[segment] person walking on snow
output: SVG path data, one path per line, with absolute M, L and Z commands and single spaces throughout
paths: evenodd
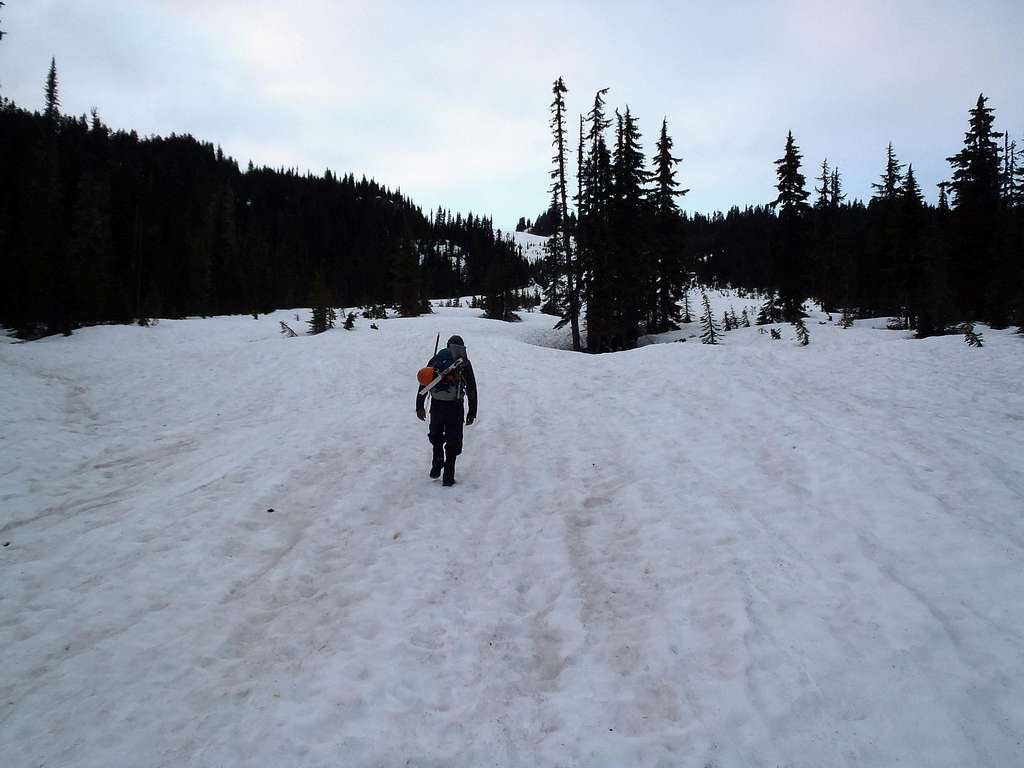
M 448 339 L 446 347 L 428 361 L 427 366 L 435 369 L 436 374 L 440 374 L 460 358 L 463 362 L 430 390 L 431 404 L 428 437 L 432 447 L 432 461 L 429 477 L 436 478 L 443 474 L 442 485 L 451 486 L 455 484 L 455 458 L 461 453 L 463 444 L 463 421 L 468 426 L 474 422 L 477 412 L 477 387 L 472 366 L 466 355 L 465 345 L 461 336 L 453 335 Z M 416 402 L 416 414 L 421 421 L 426 421 L 425 401 L 427 394 L 420 394 L 418 387 Z M 467 397 L 469 401 L 468 413 L 464 414 L 463 401 Z

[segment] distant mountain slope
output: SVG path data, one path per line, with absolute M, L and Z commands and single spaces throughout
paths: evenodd
M 545 254 L 545 246 L 549 237 L 539 236 L 524 232 L 513 232 L 514 242 L 522 247 L 524 257 L 531 262 L 535 262 L 543 258 Z

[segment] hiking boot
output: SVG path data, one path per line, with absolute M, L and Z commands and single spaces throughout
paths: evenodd
M 442 471 L 443 467 L 443 463 L 433 462 L 429 474 L 429 478 L 435 479 L 441 476 Z
M 443 486 L 450 486 L 455 484 L 455 479 L 454 475 L 455 471 L 455 457 L 449 457 L 445 462 L 443 469 L 444 469 L 442 483 Z

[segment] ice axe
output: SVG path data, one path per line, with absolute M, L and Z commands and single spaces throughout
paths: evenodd
M 437 383 L 434 379 L 434 370 L 431 364 L 418 370 L 417 377 L 420 386 L 426 388 L 422 390 L 420 394 L 426 394 L 433 385 Z M 440 333 L 438 332 L 435 342 L 434 354 L 430 362 L 436 357 L 439 344 Z

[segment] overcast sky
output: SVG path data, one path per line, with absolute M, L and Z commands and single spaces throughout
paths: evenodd
M 884 165 L 886 142 L 893 141 L 899 159 L 912 163 L 927 196 L 934 201 L 935 183 L 949 175 L 944 158 L 958 150 L 976 95 L 983 91 L 996 111 L 996 124 L 1024 144 L 1024 0 L 875 0 L 760 2 L 482 2 L 330 2 L 322 0 L 9 0 L 0 13 L 0 93 L 27 108 L 40 109 L 51 55 L 57 62 L 63 111 L 80 115 L 95 105 L 107 124 L 148 134 L 188 133 L 220 145 L 240 162 L 365 174 L 409 194 L 425 211 L 437 206 L 494 215 L 495 225 L 504 229 L 545 209 L 550 155 L 548 117 L 552 80 L 564 75 L 572 127 L 599 87 L 610 87 L 609 105 L 630 108 L 638 118 L 649 158 L 663 116 L 676 143 L 680 181 L 692 191 L 681 201 L 685 209 L 707 211 L 774 199 L 774 165 L 790 129 L 801 148 L 809 181 L 824 157 L 839 165 L 850 195 L 865 198 Z

